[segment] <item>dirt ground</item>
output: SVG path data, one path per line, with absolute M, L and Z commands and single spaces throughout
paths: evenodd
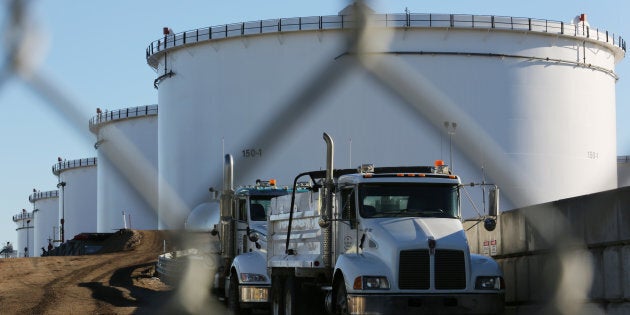
M 182 234 L 161 231 L 131 231 L 108 243 L 104 246 L 113 253 L 94 255 L 0 259 L 0 314 L 7 314 L 226 314 L 225 306 L 208 293 L 202 292 L 201 297 L 191 303 L 182 289 L 170 287 L 154 277 L 156 257 L 162 253 L 164 239 L 169 245 L 181 242 Z

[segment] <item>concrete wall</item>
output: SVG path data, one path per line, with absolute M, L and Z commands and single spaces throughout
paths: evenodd
M 495 231 L 489 232 L 483 228 L 483 224 L 465 223 L 471 251 L 491 255 L 499 262 L 503 269 L 506 285 L 507 314 L 527 314 L 549 311 L 551 298 L 563 295 L 558 288 L 564 283 L 564 288 L 587 287 L 587 301 L 570 301 L 567 307 L 574 307 L 570 313 L 585 314 L 630 314 L 630 186 L 619 189 L 552 202 L 505 212 L 499 217 Z
M 630 186 L 630 156 L 619 156 L 617 160 L 618 170 L 618 187 L 623 187 Z

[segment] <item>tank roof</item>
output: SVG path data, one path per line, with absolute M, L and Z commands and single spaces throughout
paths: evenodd
M 56 198 L 60 195 L 59 194 L 58 190 L 55 190 L 51 191 L 39 192 L 35 192 L 29 196 L 29 202 L 34 203 L 34 202 L 43 199 L 52 198 Z
M 626 49 L 626 42 L 622 37 L 608 31 L 590 27 L 584 23 L 577 24 L 543 19 L 487 15 L 412 13 L 392 14 L 369 14 L 374 20 L 376 25 L 388 28 L 399 29 L 447 29 L 496 30 L 519 33 L 530 32 L 545 35 L 572 37 L 599 43 L 610 48 L 618 60 L 624 57 Z M 300 17 L 262 20 L 213 26 L 191 30 L 175 34 L 167 34 L 162 38 L 152 42 L 146 49 L 146 58 L 149 65 L 154 68 L 158 67 L 159 59 L 167 50 L 210 41 L 236 37 L 252 36 L 261 34 L 308 31 L 344 30 L 353 28 L 355 17 L 351 14 L 340 14 L 336 15 Z
M 83 167 L 95 166 L 97 162 L 96 156 L 91 158 L 78 159 L 74 160 L 60 161 L 52 166 L 52 171 L 54 175 L 58 175 L 65 170 Z
M 33 214 L 32 212 L 28 212 L 24 211 L 20 213 L 13 216 L 13 218 L 12 218 L 14 222 L 17 222 L 25 220 L 32 220 L 33 218 Z
M 154 116 L 158 114 L 158 107 L 157 103 L 152 105 L 146 105 L 115 110 L 99 113 L 90 119 L 89 124 L 89 128 L 91 132 L 96 134 L 101 126 L 110 122 L 134 118 L 137 118 L 149 116 Z

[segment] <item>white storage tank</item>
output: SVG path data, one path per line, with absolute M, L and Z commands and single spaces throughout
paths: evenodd
M 29 200 L 33 205 L 34 230 L 33 256 L 38 257 L 43 254 L 42 247 L 47 251 L 49 250 L 49 244 L 53 246 L 58 245 L 59 235 L 59 194 L 57 189 L 52 191 L 36 191 L 29 196 Z
M 630 156 L 619 156 L 617 162 L 618 160 L 618 187 L 625 187 L 630 186 Z
M 32 212 L 28 212 L 24 209 L 22 209 L 22 212 L 17 214 L 13 216 L 13 221 L 16 225 L 17 237 L 17 248 L 13 248 L 17 251 L 17 257 L 33 257 L 34 236 L 33 229 L 35 224 L 33 214 Z
M 96 210 L 97 204 L 97 157 L 71 160 L 62 160 L 60 157 L 58 163 L 54 164 L 52 168 L 52 173 L 58 177 L 59 199 L 59 206 L 60 234 L 62 243 L 73 238 L 78 234 L 86 232 L 93 233 L 97 231 L 97 214 Z
M 157 179 L 158 154 L 157 150 L 158 118 L 158 105 L 146 105 L 141 106 L 102 112 L 98 108 L 97 115 L 92 118 L 89 123 L 90 129 L 96 136 L 97 140 L 95 146 L 98 151 L 98 172 L 97 231 L 105 233 L 122 228 L 129 228 L 147 230 L 154 230 L 158 228 L 157 202 Z
M 282 183 L 289 183 L 298 172 L 325 167 L 323 130 L 332 135 L 336 142 L 335 168 L 346 168 L 369 162 L 378 165 L 425 165 L 442 158 L 450 165 L 450 140 L 454 143 L 452 165 L 464 182 L 481 182 L 485 170 L 495 167 L 483 159 L 473 162 L 458 149 L 458 135 L 468 134 L 474 126 L 445 117 L 429 122 L 417 115 L 403 100 L 365 71 L 357 67 L 358 59 L 344 44 L 353 16 L 334 15 L 257 21 L 202 28 L 178 34 L 167 33 L 147 48 L 147 62 L 157 73 L 160 132 L 158 136 L 160 185 L 159 215 L 177 213 L 171 220 L 172 227 L 182 227 L 186 212 L 202 202 L 209 187 L 220 187 L 223 153 L 235 154 L 235 185 L 247 184 L 258 178 L 275 178 Z M 611 32 L 596 29 L 585 24 L 516 17 L 409 13 L 371 16 L 390 34 L 390 43 L 367 51 L 389 61 L 402 63 L 419 80 L 405 83 L 449 100 L 487 133 L 516 167 L 514 173 L 527 174 L 536 181 L 533 185 L 506 187 L 504 191 L 527 192 L 529 205 L 616 188 L 615 66 L 625 55 L 625 42 Z M 299 108 L 277 122 L 273 120 L 287 104 Z M 350 70 L 326 76 L 317 76 L 326 69 L 353 66 Z M 503 209 L 526 205 L 502 202 Z M 374 41 L 388 43 L 374 35 Z M 312 93 L 299 96 L 307 88 Z

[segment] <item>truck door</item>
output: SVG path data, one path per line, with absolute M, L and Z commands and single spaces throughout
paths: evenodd
M 342 219 L 336 222 L 337 238 L 336 251 L 337 255 L 348 253 L 356 253 L 358 244 L 357 233 L 357 210 L 356 206 L 357 202 L 357 196 L 356 191 L 352 185 L 348 187 L 342 187 L 340 190 L 340 198 L 337 199 L 339 203 L 337 207 L 338 211 L 337 218 Z
M 248 223 L 247 219 L 248 203 L 246 198 L 240 198 L 237 200 L 236 209 L 237 216 L 236 221 L 236 246 L 235 251 L 236 255 L 242 254 L 247 251 L 247 229 Z

